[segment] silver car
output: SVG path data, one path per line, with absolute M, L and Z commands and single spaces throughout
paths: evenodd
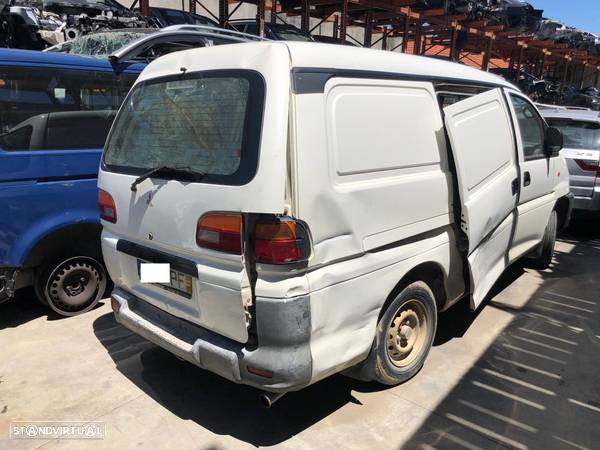
M 555 109 L 550 108 L 540 110 L 544 117 L 550 126 L 558 128 L 562 132 L 564 139 L 564 144 L 562 152 L 567 162 L 570 178 L 570 185 L 571 191 L 574 196 L 573 209 L 594 212 L 600 211 L 600 116 L 597 111 L 583 110 Z

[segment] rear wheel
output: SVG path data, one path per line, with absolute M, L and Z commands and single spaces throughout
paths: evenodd
M 377 334 L 373 349 L 374 357 L 369 359 L 367 364 L 374 364 L 373 371 L 376 381 L 388 385 L 393 385 L 406 381 L 415 375 L 422 367 L 432 345 L 434 339 L 437 323 L 437 310 L 435 300 L 431 289 L 423 282 L 415 282 L 406 287 L 395 297 L 378 323 Z
M 545 230 L 544 236 L 541 242 L 534 252 L 534 254 L 529 258 L 530 262 L 530 266 L 536 269 L 541 270 L 547 269 L 551 264 L 554 252 L 557 233 L 557 215 L 556 211 L 552 211 L 548 224 Z
M 65 316 L 74 316 L 91 310 L 104 295 L 107 287 L 107 275 L 103 264 L 95 258 L 87 256 L 60 257 L 47 264 L 40 271 L 36 279 L 35 286 L 36 295 L 41 302 L 47 305 L 58 314 Z

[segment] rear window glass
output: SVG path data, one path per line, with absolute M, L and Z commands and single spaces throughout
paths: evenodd
M 104 166 L 106 170 L 137 175 L 161 166 L 183 167 L 205 175 L 203 182 L 238 185 L 248 183 L 256 171 L 264 97 L 264 81 L 258 73 L 249 71 L 231 70 L 227 71 L 204 72 L 147 81 L 135 86 L 119 113 L 105 149 Z
M 547 119 L 550 126 L 558 128 L 562 132 L 564 140 L 564 147 L 572 149 L 600 150 L 600 124 L 593 122 L 558 119 Z

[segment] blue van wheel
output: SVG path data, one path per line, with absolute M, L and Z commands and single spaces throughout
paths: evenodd
M 94 258 L 86 256 L 76 256 L 67 258 L 60 258 L 49 264 L 41 271 L 36 282 L 36 293 L 40 300 L 57 313 L 64 316 L 72 316 L 84 313 L 94 308 L 106 291 L 107 283 L 107 275 L 103 264 Z

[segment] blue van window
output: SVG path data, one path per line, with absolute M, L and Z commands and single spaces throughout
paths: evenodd
M 0 67 L 0 148 L 6 150 L 53 150 L 102 148 L 116 112 L 137 76 L 126 74 L 117 75 L 112 72 L 73 70 L 56 68 Z

